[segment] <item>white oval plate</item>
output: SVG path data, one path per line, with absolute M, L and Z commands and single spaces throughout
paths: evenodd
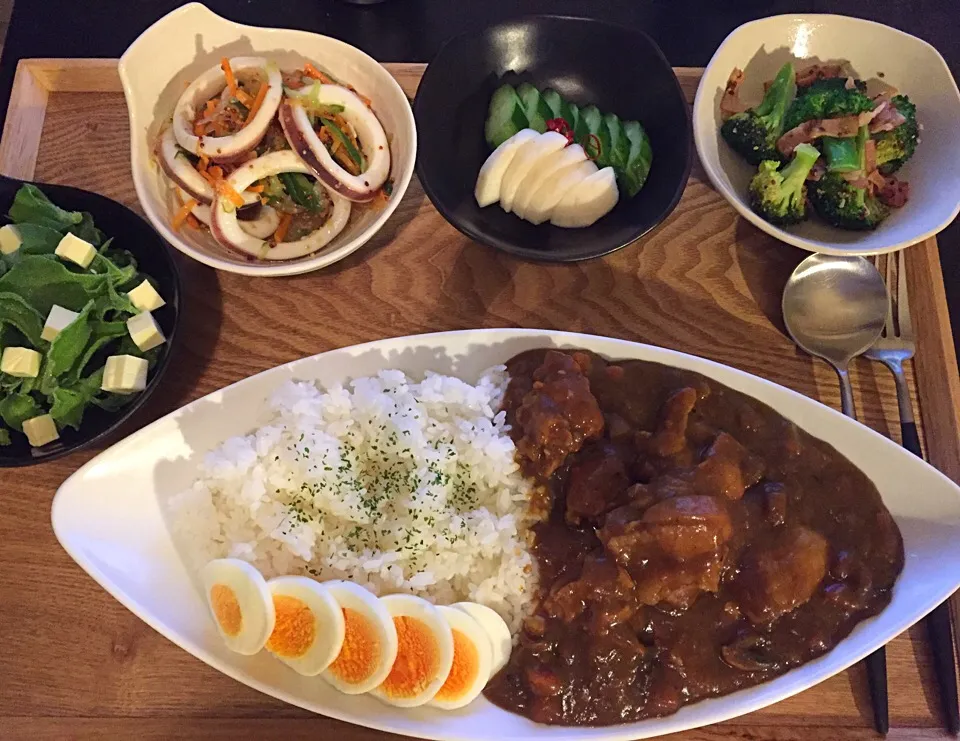
M 944 59 L 934 47 L 919 38 L 875 22 L 843 15 L 777 15 L 744 24 L 731 32 L 711 58 L 698 88 L 693 111 L 694 136 L 698 153 L 712 184 L 743 217 L 774 238 L 809 251 L 837 255 L 875 254 L 897 250 L 931 237 L 949 225 L 960 211 L 960 92 Z M 813 215 L 807 221 L 785 229 L 770 224 L 752 211 L 747 201 L 747 187 L 756 170 L 734 153 L 718 133 L 722 122 L 718 104 L 731 71 L 737 66 L 746 73 L 741 93 L 744 101 L 753 104 L 762 98 L 764 80 L 771 79 L 787 60 L 799 65 L 846 59 L 861 78 L 872 79 L 883 73 L 886 82 L 900 88 L 918 107 L 918 119 L 923 127 L 915 156 L 896 174 L 910 183 L 910 200 L 903 208 L 897 209 L 873 232 L 857 232 L 833 228 Z
M 167 638 L 218 670 L 258 690 L 305 709 L 367 727 L 423 738 L 456 741 L 488 739 L 603 739 L 607 741 L 646 738 L 722 721 L 764 707 L 801 691 L 846 668 L 901 632 L 960 587 L 960 488 L 931 467 L 881 435 L 804 396 L 741 371 L 689 355 L 625 341 L 563 332 L 506 329 L 463 331 L 390 339 L 328 352 L 261 373 L 194 402 L 130 436 L 86 464 L 62 485 L 53 501 L 52 524 L 59 541 L 76 562 L 120 602 Z M 474 380 L 481 371 L 527 349 L 549 346 L 586 348 L 612 358 L 638 358 L 696 371 L 768 404 L 812 434 L 832 444 L 871 477 L 900 526 L 906 548 L 905 566 L 887 610 L 865 622 L 828 654 L 763 685 L 689 706 L 666 718 L 604 728 L 570 728 L 541 726 L 495 707 L 482 698 L 459 711 L 390 708 L 370 696 L 342 696 L 319 678 L 304 678 L 265 654 L 247 658 L 227 651 L 210 620 L 202 594 L 179 558 L 164 520 L 163 502 L 191 484 L 203 453 L 230 436 L 246 433 L 263 422 L 264 402 L 274 388 L 287 379 L 310 379 L 329 384 L 395 367 L 417 376 L 428 369 Z

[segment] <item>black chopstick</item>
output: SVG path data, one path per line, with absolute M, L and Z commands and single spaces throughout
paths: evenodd
M 960 731 L 960 708 L 958 702 L 957 680 L 954 659 L 952 630 L 948 601 L 939 605 L 925 618 L 941 700 L 941 704 L 948 732 L 955 737 Z
M 948 601 L 939 605 L 925 618 L 940 696 L 947 729 L 951 735 L 957 735 L 960 730 L 960 705 L 958 701 L 957 678 L 954 660 L 954 646 Z M 923 458 L 917 427 L 913 422 L 901 423 L 901 437 L 903 446 L 919 458 Z
M 889 718 L 885 647 L 881 647 L 868 656 L 864 661 L 866 667 L 875 727 L 879 733 L 886 734 L 889 729 Z

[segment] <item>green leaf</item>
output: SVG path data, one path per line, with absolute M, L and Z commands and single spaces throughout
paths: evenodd
M 8 215 L 16 223 L 30 223 L 48 227 L 62 233 L 79 226 L 84 219 L 84 213 L 67 211 L 53 204 L 41 190 L 32 184 L 25 184 L 18 190 Z
M 92 215 L 87 212 L 81 212 L 81 221 L 77 225 L 70 228 L 69 231 L 88 242 L 98 248 L 104 241 L 104 236 L 102 231 L 95 227 Z
M 90 300 L 77 317 L 54 338 L 46 355 L 46 365 L 44 371 L 44 378 L 56 379 L 70 371 L 83 355 L 91 336 L 90 315 L 93 309 L 94 303 Z M 41 387 L 45 392 L 49 385 L 41 383 Z
M 54 229 L 40 224 L 22 223 L 16 227 L 22 242 L 19 252 L 25 255 L 34 254 L 53 254 L 62 238 L 62 234 Z
M 36 350 L 46 343 L 41 337 L 44 321 L 44 317 L 18 294 L 10 292 L 0 292 L 0 326 L 8 324 L 16 328 Z
M 77 383 L 86 367 L 98 352 L 111 343 L 125 336 L 129 336 L 125 322 L 99 322 L 94 320 L 90 322 L 91 328 L 91 342 L 65 381 L 66 385 Z
M 49 313 L 51 307 L 56 304 L 73 311 L 79 311 L 92 299 L 106 292 L 109 278 L 104 275 L 85 273 L 75 273 L 69 270 L 61 263 L 41 255 L 26 256 L 0 278 L 0 292 L 11 292 L 20 296 L 44 317 Z
M 84 410 L 91 398 L 78 391 L 63 387 L 55 388 L 52 395 L 53 402 L 49 413 L 57 423 L 59 427 L 68 426 L 78 430 L 82 420 Z
M 0 401 L 0 416 L 8 427 L 21 431 L 23 422 L 34 417 L 41 415 L 43 411 L 31 396 L 24 394 L 12 394 Z
M 10 445 L 12 441 L 8 430 L 4 428 L 0 427 L 0 446 L 5 446 Z

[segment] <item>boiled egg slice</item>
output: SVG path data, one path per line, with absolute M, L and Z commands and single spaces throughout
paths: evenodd
M 555 226 L 567 228 L 580 228 L 589 226 L 612 210 L 620 197 L 613 168 L 606 167 L 579 183 L 561 199 L 551 214 L 550 223 Z
M 547 158 L 566 147 L 568 143 L 566 138 L 557 132 L 549 131 L 526 143 L 517 153 L 504 173 L 500 191 L 500 205 L 505 211 L 510 212 L 522 182 L 542 158 Z
M 501 185 L 504 174 L 517 153 L 523 145 L 540 136 L 534 129 L 523 129 L 499 145 L 489 156 L 480 170 L 475 188 L 475 197 L 479 206 L 484 207 L 496 203 L 500 198 Z
M 338 603 L 344 620 L 344 636 L 340 652 L 322 675 L 335 688 L 347 694 L 360 694 L 370 691 L 382 683 L 390 672 L 397 655 L 398 641 L 393 619 L 383 604 L 372 594 L 361 586 L 345 581 L 328 581 L 323 585 Z
M 253 655 L 263 648 L 274 628 L 275 620 L 274 605 L 267 583 L 257 569 L 247 562 L 236 559 L 217 559 L 207 563 L 199 573 L 211 613 L 218 629 L 228 648 L 240 654 Z
M 542 185 L 550 180 L 559 172 L 571 165 L 585 161 L 587 156 L 580 144 L 572 144 L 557 152 L 553 153 L 550 157 L 543 158 L 537 162 L 519 186 L 513 205 L 513 212 L 518 216 L 524 218 L 527 209 L 534 195 Z
M 555 174 L 550 180 L 542 185 L 533 196 L 525 208 L 524 218 L 534 224 L 539 224 L 549 219 L 554 209 L 561 199 L 565 196 L 581 182 L 599 170 L 592 161 L 588 160 L 571 165 Z
M 446 680 L 429 704 L 444 709 L 455 709 L 467 705 L 480 694 L 491 676 L 491 670 L 493 653 L 491 641 L 483 627 L 467 613 L 453 607 L 441 606 L 437 609 L 450 626 L 453 635 L 454 653 L 452 666 Z
M 297 576 L 285 576 L 272 579 L 267 584 L 271 593 L 275 616 L 275 625 L 266 643 L 267 650 L 299 673 L 308 676 L 314 676 L 325 670 L 340 653 L 345 633 L 345 621 L 339 604 L 324 586 L 307 577 Z
M 491 677 L 495 675 L 508 663 L 512 649 L 512 637 L 509 629 L 503 618 L 494 610 L 482 604 L 471 602 L 455 603 L 452 607 L 465 613 L 474 619 L 485 631 L 491 641 L 492 653 Z
M 398 649 L 396 659 L 388 676 L 373 692 L 379 698 L 389 704 L 404 707 L 413 707 L 423 705 L 433 699 L 445 682 L 453 665 L 454 655 L 453 631 L 438 609 L 421 598 L 410 595 L 397 594 L 382 597 L 381 602 L 390 614 L 397 631 Z

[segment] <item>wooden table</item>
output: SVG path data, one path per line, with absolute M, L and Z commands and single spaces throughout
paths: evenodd
M 384 337 L 460 328 L 518 326 L 573 330 L 643 341 L 703 356 L 758 374 L 839 408 L 839 394 L 833 370 L 798 351 L 784 332 L 779 308 L 782 286 L 804 253 L 774 241 L 743 221 L 710 186 L 697 162 L 679 208 L 652 236 L 607 258 L 574 265 L 526 264 L 469 241 L 441 219 L 414 180 L 395 215 L 367 247 L 322 272 L 282 279 L 258 279 L 218 272 L 181 258 L 185 289 L 181 342 L 163 388 L 123 434 L 209 392 L 264 369 L 325 350 Z M 389 736 L 313 715 L 258 693 L 223 676 L 159 636 L 94 584 L 57 544 L 49 524 L 49 504 L 58 484 L 98 451 L 91 450 L 30 469 L 0 471 L 0 739 L 308 739 L 380 740 Z M 0 172 L 85 187 L 137 207 L 129 170 L 128 125 L 114 60 L 26 60 L 21 62 L 0 149 Z M 960 389 L 935 241 L 930 239 L 907 253 L 911 297 L 919 333 L 917 367 L 908 369 L 930 460 L 956 480 L 960 480 Z M 844 741 L 874 737 L 863 669 L 857 666 L 793 698 L 734 721 L 675 736 L 686 741 L 766 739 L 777 741 Z M 917 626 L 888 644 L 891 739 L 944 738 L 925 630 Z M 860 360 L 851 371 L 862 421 L 894 439 L 899 435 L 895 389 L 887 370 Z M 422 71 L 422 65 L 387 65 L 412 96 Z M 676 70 L 690 101 L 699 79 L 699 69 Z

